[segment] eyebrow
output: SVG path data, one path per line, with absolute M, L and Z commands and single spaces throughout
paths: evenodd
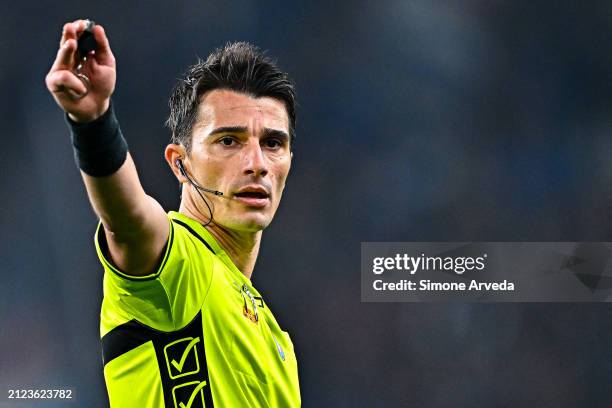
M 265 137 L 273 137 L 287 141 L 289 140 L 289 136 L 286 132 L 279 130 L 274 129 L 264 128 L 263 135 Z
M 247 132 L 247 128 L 243 126 L 230 126 L 228 127 L 220 127 L 213 130 L 209 133 L 209 137 L 210 136 L 222 133 L 245 133 Z
M 245 133 L 248 131 L 247 127 L 241 126 L 229 126 L 225 127 L 220 127 L 213 130 L 209 133 L 209 137 L 217 134 L 228 133 Z M 276 137 L 285 140 L 289 140 L 289 136 L 286 132 L 276 129 L 264 128 L 263 133 L 263 137 Z

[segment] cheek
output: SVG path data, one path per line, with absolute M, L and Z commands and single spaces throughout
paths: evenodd
M 286 180 L 287 179 L 290 167 L 290 162 L 288 163 L 284 163 L 281 165 L 279 165 L 275 172 L 277 179 L 277 190 L 282 193 L 283 188 L 284 188 Z
M 202 161 L 201 172 L 203 179 L 209 180 L 209 183 L 218 183 L 220 182 L 225 183 L 233 179 L 236 167 L 232 165 L 228 160 L 224 159 L 207 157 Z

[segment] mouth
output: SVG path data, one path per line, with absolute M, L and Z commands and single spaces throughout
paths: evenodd
M 257 186 L 258 187 L 246 187 L 233 194 L 233 198 L 237 200 L 248 206 L 255 207 L 265 207 L 269 203 L 270 199 L 270 195 L 265 188 Z

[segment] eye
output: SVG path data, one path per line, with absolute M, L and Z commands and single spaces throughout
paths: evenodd
M 264 141 L 264 146 L 268 148 L 273 149 L 275 150 L 280 148 L 283 146 L 283 142 L 281 140 L 274 138 L 269 138 Z
M 225 136 L 221 138 L 218 142 L 225 146 L 231 146 L 235 144 L 236 142 L 236 140 L 232 137 L 229 136 Z

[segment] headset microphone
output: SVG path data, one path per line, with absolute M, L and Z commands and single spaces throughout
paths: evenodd
M 197 189 L 206 192 L 211 193 L 217 196 L 223 196 L 223 193 L 219 191 L 211 189 L 206 188 L 201 186 L 192 180 L 187 174 L 180 159 L 177 159 L 175 162 L 181 174 Z

